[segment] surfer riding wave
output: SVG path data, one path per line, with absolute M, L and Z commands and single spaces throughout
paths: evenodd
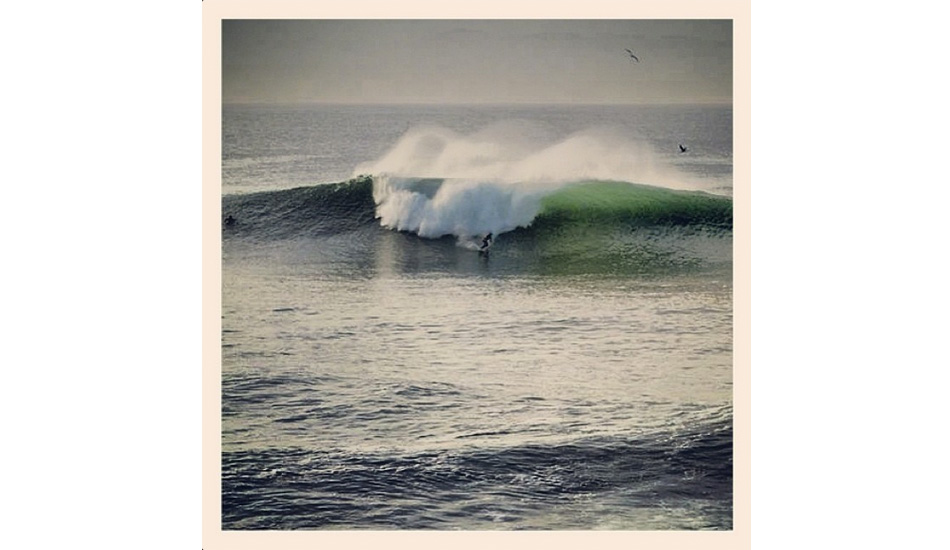
M 491 246 L 493 237 L 492 233 L 488 233 L 483 239 L 481 244 L 480 251 L 486 251 Z

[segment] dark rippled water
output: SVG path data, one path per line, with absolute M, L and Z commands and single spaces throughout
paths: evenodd
M 535 444 L 512 447 L 481 444 L 452 450 L 364 454 L 294 449 L 239 451 L 224 454 L 225 524 L 234 529 L 393 528 L 430 529 L 719 529 L 731 527 L 732 435 L 727 416 L 684 432 L 643 434 L 638 439 L 584 438 L 561 444 Z M 470 434 L 474 438 L 492 434 Z

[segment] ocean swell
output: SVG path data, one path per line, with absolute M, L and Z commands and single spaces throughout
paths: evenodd
M 347 182 L 223 197 L 223 216 L 232 216 L 236 221 L 225 228 L 228 236 L 274 239 L 337 234 L 374 225 L 431 238 L 453 235 L 464 245 L 475 236 L 491 232 L 497 235 L 517 230 L 536 234 L 597 227 L 608 231 L 649 227 L 704 227 L 727 231 L 732 229 L 732 198 L 700 192 L 679 191 L 618 181 L 552 182 L 513 182 L 382 176 L 356 178 Z

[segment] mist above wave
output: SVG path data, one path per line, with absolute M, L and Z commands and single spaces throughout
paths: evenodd
M 596 180 L 637 182 L 675 189 L 688 189 L 680 173 L 663 162 L 647 143 L 633 139 L 617 129 L 604 127 L 583 130 L 564 137 L 554 138 L 535 125 L 505 121 L 467 135 L 439 126 L 423 126 L 410 129 L 381 158 L 358 165 L 353 175 L 368 174 L 373 176 L 377 215 L 384 226 L 433 238 L 451 234 L 460 237 L 460 242 L 474 235 L 500 233 L 529 225 L 539 212 L 542 198 L 572 182 Z M 437 179 L 443 182 L 434 189 L 420 184 L 424 179 Z

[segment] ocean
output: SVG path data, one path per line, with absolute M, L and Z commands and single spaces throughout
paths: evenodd
M 222 529 L 227 530 L 731 530 L 733 525 L 733 310 L 732 108 L 728 106 L 497 106 L 224 105 L 222 116 Z M 490 248 L 479 249 L 486 234 L 494 236 Z

